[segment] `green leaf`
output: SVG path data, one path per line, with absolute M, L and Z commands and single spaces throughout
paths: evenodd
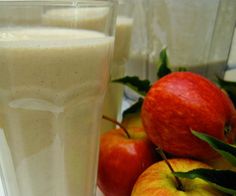
M 160 53 L 159 57 L 159 61 L 157 63 L 157 67 L 159 68 L 157 73 L 157 77 L 160 78 L 164 77 L 166 75 L 171 73 L 172 72 L 170 68 L 169 67 L 169 61 L 167 53 L 167 49 L 165 47 Z
M 223 88 L 226 91 L 234 104 L 235 108 L 236 106 L 236 82 L 231 81 L 227 81 L 217 76 L 217 79 L 218 83 L 222 89 Z
M 194 135 L 200 139 L 206 142 L 214 149 L 226 159 L 233 165 L 236 166 L 236 147 L 232 145 L 228 144 L 225 143 L 220 140 L 206 134 L 197 132 L 192 130 L 192 134 Z M 236 179 L 235 180 L 236 182 Z
M 208 169 L 198 168 L 200 169 L 196 169 L 186 172 L 174 172 L 174 175 L 181 178 L 187 178 L 189 179 L 200 178 L 205 181 L 211 184 L 216 188 L 226 193 L 231 194 L 236 194 L 236 172 L 235 172 L 228 170 L 220 170 Z
M 185 72 L 188 71 L 186 67 L 179 67 L 178 66 L 177 71 L 181 72 Z
M 132 105 L 124 111 L 123 111 L 122 115 L 123 119 L 124 119 L 126 115 L 134 113 L 137 113 L 141 111 L 141 109 L 143 102 L 143 98 L 139 98 L 139 99 L 136 103 Z
M 149 91 L 150 87 L 151 87 L 150 82 L 149 80 L 142 80 L 140 79 L 136 76 L 128 76 L 118 79 L 112 81 L 112 82 L 119 83 L 123 84 L 127 86 L 142 96 L 145 96 L 148 91 Z

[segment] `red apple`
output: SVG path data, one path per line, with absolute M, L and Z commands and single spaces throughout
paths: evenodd
M 141 112 L 141 116 L 145 130 L 153 143 L 160 147 L 165 151 L 177 156 L 186 157 L 192 157 L 204 160 L 211 159 L 217 156 L 217 153 L 206 143 L 193 136 L 190 131 L 192 129 L 196 131 L 205 133 L 215 137 L 223 141 L 231 143 L 235 139 L 236 133 L 236 115 L 234 107 L 228 96 L 212 82 L 200 75 L 189 72 L 174 72 L 162 78 L 155 83 L 153 85 L 145 97 Z
M 147 137 L 145 131 L 141 128 L 135 127 L 131 128 L 127 129 L 130 135 L 130 139 L 127 135 L 122 128 L 112 130 L 105 133 L 101 136 L 100 143 L 99 163 L 98 172 L 98 185 L 101 190 L 105 196 L 130 196 L 133 186 L 135 182 L 138 177 L 143 171 L 157 160 L 157 155 L 155 151 L 154 146 Z
M 135 184 L 132 192 L 131 196 L 189 196 L 197 196 L 201 195 L 208 196 L 223 196 L 224 194 L 214 188 L 208 183 L 200 179 L 180 179 L 183 186 L 183 190 L 178 190 L 177 187 L 174 175 L 172 174 L 165 161 L 161 161 L 154 164 L 148 168 L 140 175 Z M 198 168 L 211 168 L 205 164 L 198 161 L 188 159 L 178 158 L 175 159 L 169 159 L 169 162 L 174 170 L 174 171 L 179 172 L 177 171 L 186 172 Z

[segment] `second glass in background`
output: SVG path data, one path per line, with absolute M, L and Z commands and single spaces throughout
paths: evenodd
M 137 76 L 141 79 L 146 79 L 147 77 L 147 67 L 149 59 L 148 57 L 149 55 L 149 49 L 147 22 L 147 14 L 149 11 L 148 4 L 146 0 L 129 0 L 133 5 L 133 11 L 132 15 L 133 19 L 133 29 L 132 33 L 130 51 L 130 55 L 128 61 L 126 62 L 125 69 L 125 75 L 128 76 Z M 138 95 L 132 90 L 127 87 L 125 89 L 125 100 L 123 106 L 126 107 L 133 102 L 133 101 L 138 99 Z
M 124 86 L 120 84 L 114 83 L 111 81 L 113 80 L 124 77 L 126 68 L 125 65 L 130 57 L 130 49 L 131 41 L 133 30 L 133 10 L 135 5 L 132 1 L 128 0 L 119 0 L 118 10 L 118 14 L 115 27 L 116 32 L 115 33 L 115 42 L 114 47 L 113 60 L 111 66 L 110 77 L 110 81 L 107 92 L 105 98 L 103 110 L 103 114 L 113 119 L 121 121 L 121 116 L 120 116 L 124 91 Z M 115 124 L 105 120 L 102 120 L 101 134 L 116 127 Z

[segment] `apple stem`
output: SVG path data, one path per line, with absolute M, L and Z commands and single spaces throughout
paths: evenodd
M 172 173 L 173 173 L 175 172 L 173 168 L 167 158 L 163 150 L 159 147 L 157 147 L 157 150 L 160 155 L 167 165 Z M 184 191 L 184 187 L 180 179 L 176 176 L 174 176 L 175 178 L 177 187 L 176 188 L 181 191 Z
M 131 137 L 128 131 L 127 130 L 122 124 L 115 120 L 107 116 L 103 115 L 102 118 L 111 122 L 112 122 L 120 127 L 126 134 L 129 139 L 131 138 Z

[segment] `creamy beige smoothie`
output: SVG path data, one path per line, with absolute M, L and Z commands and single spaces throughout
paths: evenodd
M 40 22 L 41 20 L 40 16 L 41 10 L 37 7 L 31 7 L 26 13 L 24 9 L 15 8 L 17 7 L 13 6 L 12 5 L 11 9 L 6 9 L 6 7 L 2 6 L 0 8 L 0 21 L 1 25 L 4 24 L 8 24 L 6 25 L 18 23 L 19 24 L 25 24 L 27 25 L 32 24 L 36 24 Z M 30 14 L 30 18 L 29 16 Z M 0 1 L 1 3 L 1 0 Z
M 1 141 L 5 138 L 6 145 L 0 151 L 4 150 L 6 161 L 4 168 L 7 174 L 6 178 L 11 180 L 8 188 L 11 196 L 93 196 L 96 177 L 97 157 L 100 117 L 101 119 L 101 105 L 107 85 L 109 64 L 112 53 L 113 38 L 97 32 L 84 30 L 71 30 L 67 29 L 35 27 L 36 28 L 0 28 L 0 120 L 2 118 Z M 8 171 L 13 168 L 14 172 Z
M 108 88 L 105 98 L 103 112 L 103 114 L 110 117 L 114 119 L 118 119 L 120 114 L 124 88 L 123 85 L 119 84 L 111 83 L 112 80 L 124 77 L 125 69 L 125 64 L 127 61 L 129 57 L 130 46 L 131 38 L 132 33 L 133 19 L 128 17 L 122 16 L 118 16 L 116 23 L 116 29 L 113 59 L 111 66 L 110 78 L 110 82 Z M 102 122 L 102 126 L 101 131 L 102 133 L 108 131 L 116 126 L 115 124 L 104 120 Z
M 43 18 L 43 22 L 44 24 L 48 24 L 50 26 L 55 26 L 79 28 L 94 30 L 103 31 L 106 27 L 106 25 L 107 17 L 109 13 L 109 9 L 105 7 L 90 7 L 92 8 L 86 7 L 88 8 L 84 8 L 76 9 L 78 8 L 54 9 L 49 10 L 44 14 Z

